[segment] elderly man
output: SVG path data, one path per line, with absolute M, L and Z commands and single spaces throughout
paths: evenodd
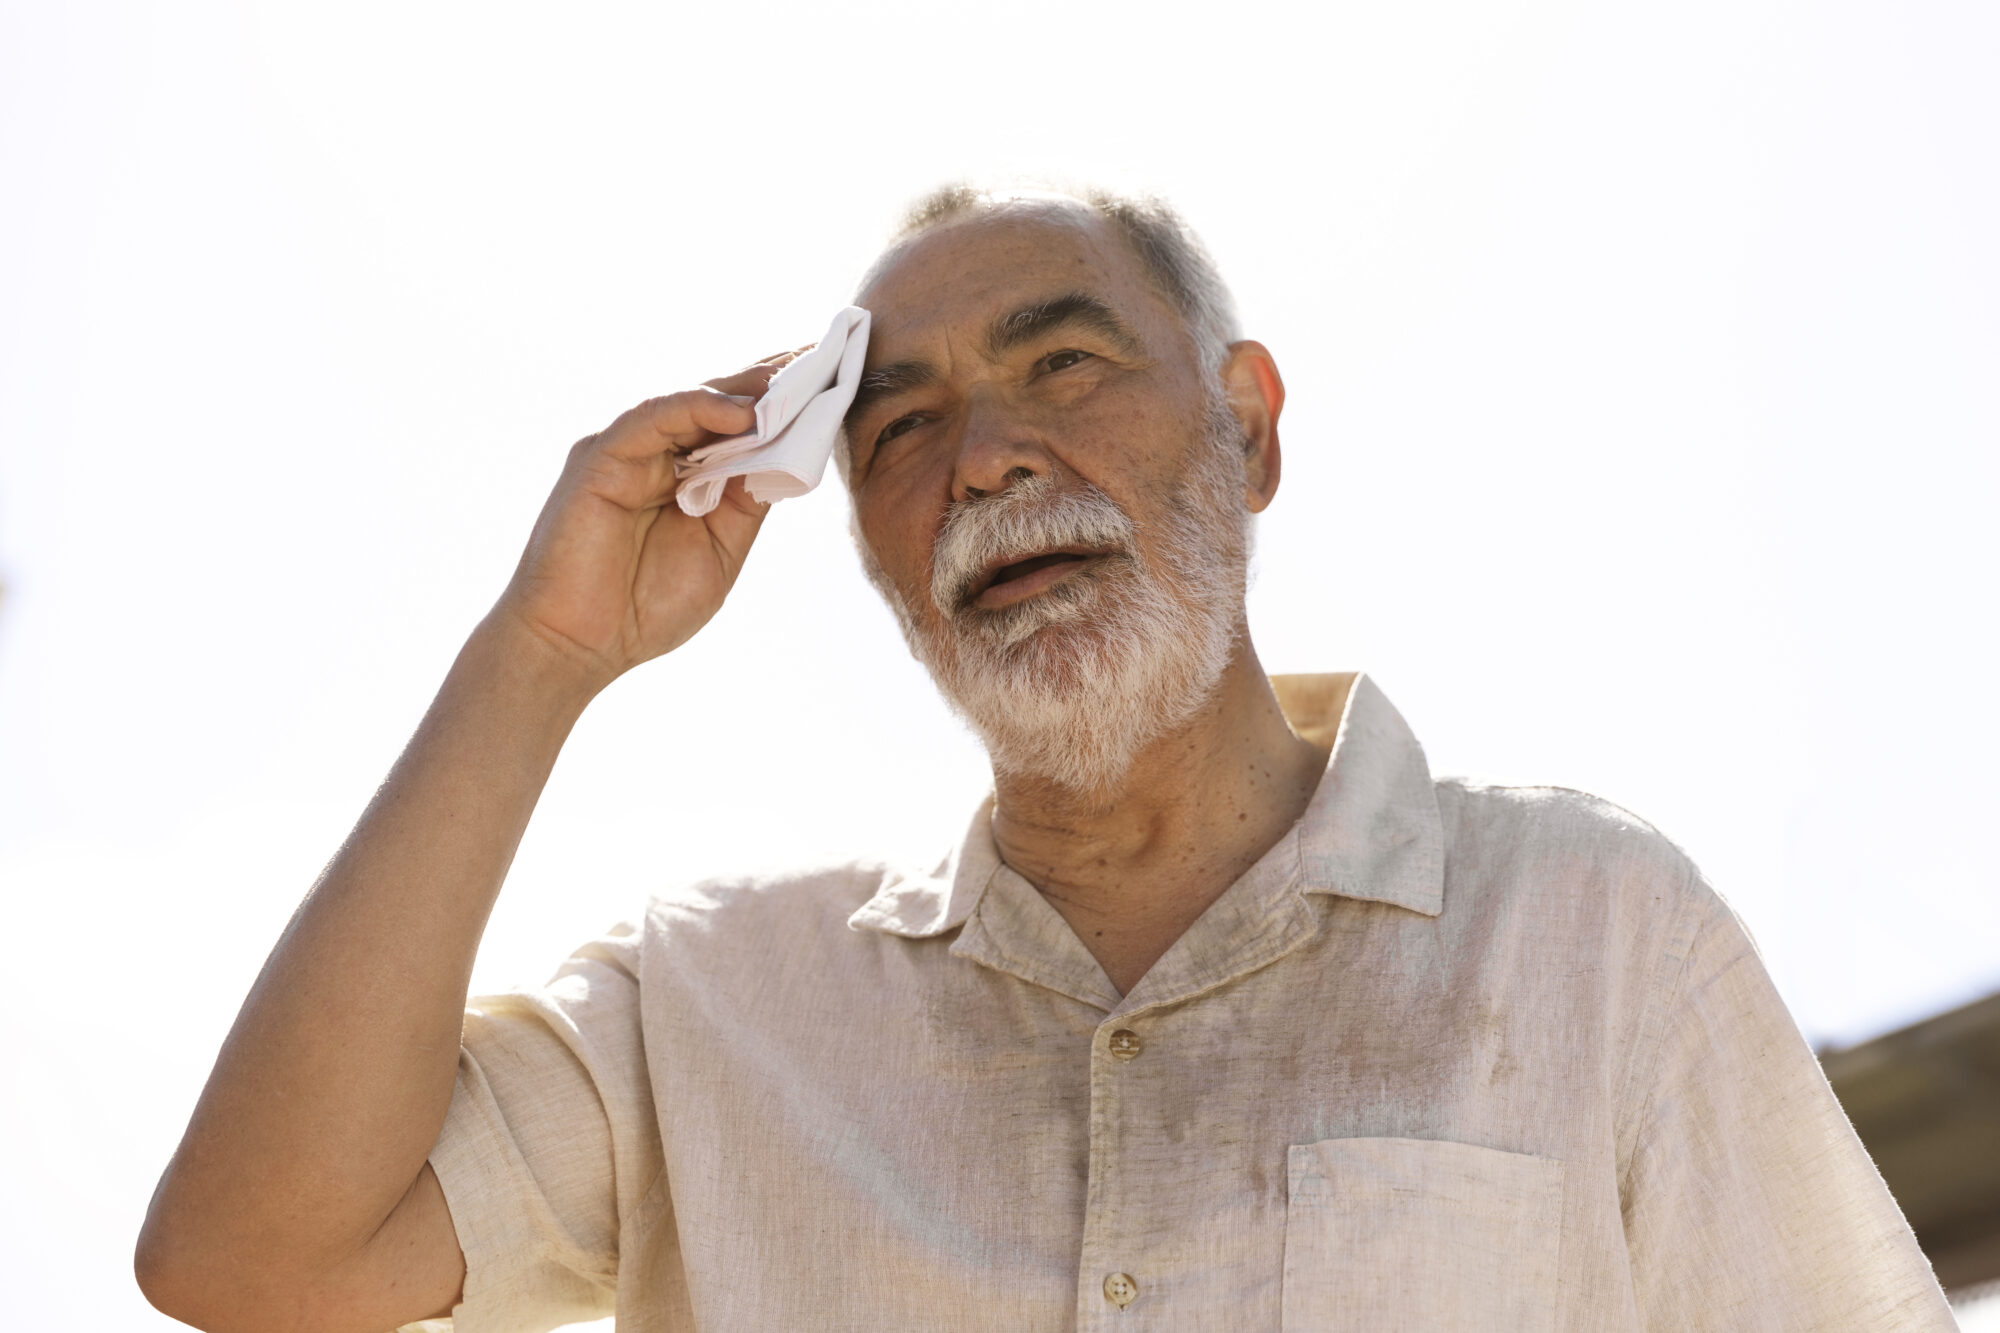
M 782 358 L 639 406 L 574 448 L 507 591 L 469 639 L 406 753 L 276 948 L 229 1038 L 140 1238 L 140 1281 L 160 1308 L 208 1329 L 374 1330 L 449 1312 L 463 1331 L 541 1329 L 614 1311 L 623 1330 L 1949 1329 L 1950 1317 L 1924 1261 L 1733 917 L 1677 849 L 1635 817 L 1575 792 L 1439 782 L 1384 694 L 1365 677 L 1265 678 L 1242 604 L 1250 521 L 1278 492 L 1283 385 L 1269 350 L 1238 337 L 1227 293 L 1194 237 L 1157 203 L 952 192 L 929 199 L 862 283 L 874 330 L 842 457 L 862 560 L 941 690 L 988 745 L 995 790 L 934 870 L 864 866 L 673 892 L 568 961 L 545 990 L 463 1004 L 479 934 L 557 751 L 588 700 L 622 673 L 689 640 L 721 605 L 766 515 L 737 485 L 702 519 L 673 507 L 677 455 L 752 424 L 752 404 Z

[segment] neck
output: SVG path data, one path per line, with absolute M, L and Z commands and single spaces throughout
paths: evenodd
M 1324 770 L 1328 752 L 1293 733 L 1246 636 L 1211 699 L 1184 726 L 1142 749 L 1125 778 L 1109 790 L 1081 793 L 1020 775 L 997 776 L 992 830 L 1003 859 L 1041 891 L 1100 963 L 1121 994 L 1129 990 L 1200 914 L 1292 827 L 1305 810 Z

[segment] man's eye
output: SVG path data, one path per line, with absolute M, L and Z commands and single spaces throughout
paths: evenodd
M 877 448 L 922 422 L 922 417 L 915 415 L 909 415 L 897 419 L 886 425 L 876 439 Z
M 1091 357 L 1091 353 L 1074 349 L 1068 349 L 1051 354 L 1043 359 L 1043 364 L 1048 371 L 1060 371 Z

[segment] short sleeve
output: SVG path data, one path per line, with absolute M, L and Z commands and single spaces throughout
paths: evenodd
M 1652 1076 L 1641 1084 L 1642 1111 L 1622 1201 L 1637 1302 L 1646 1328 L 1682 1330 L 1950 1330 L 1956 1327 L 1927 1261 L 1772 984 L 1745 930 L 1721 900 L 1703 888 L 1707 913 L 1670 994 Z
M 443 1188 L 467 1267 L 463 1295 L 448 1326 L 458 1333 L 530 1333 L 613 1314 L 619 1275 L 620 1242 L 641 1200 L 665 1198 L 655 1189 L 662 1161 L 642 1038 L 638 980 L 639 929 L 625 925 L 573 954 L 544 988 L 478 998 L 467 1009 L 456 1085 L 445 1124 L 429 1158 Z

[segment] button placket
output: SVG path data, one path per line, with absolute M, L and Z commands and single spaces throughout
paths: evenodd
M 1098 1333 L 1129 1326 L 1127 1308 L 1139 1295 L 1139 1281 L 1127 1268 L 1136 1255 L 1125 1220 L 1131 1182 L 1126 1178 L 1124 1101 L 1131 1093 L 1131 1075 L 1124 1068 L 1142 1046 L 1135 1032 L 1123 1027 L 1100 1031 L 1092 1045 L 1090 1158 L 1076 1310 L 1078 1333 Z
M 1179 1034 L 1207 1030 L 1197 1018 L 1213 992 L 1225 994 L 1228 984 L 1275 961 L 1314 938 L 1319 929 L 1317 912 L 1300 891 L 1298 867 L 1278 857 L 1262 877 L 1245 877 L 1225 895 L 1235 914 L 1220 913 L 1204 938 L 1200 922 L 1132 991 L 1104 1011 L 1089 1051 L 1091 1111 L 1084 1225 L 1077 1271 L 1075 1326 L 1079 1333 L 1131 1333 L 1138 1329 L 1169 1328 L 1191 1316 L 1217 1285 L 1206 1276 L 1179 1273 L 1174 1266 L 1174 1228 L 1162 1221 L 1176 1207 L 1175 1184 L 1190 1174 L 1170 1164 L 1184 1155 L 1171 1106 L 1189 1054 Z M 1249 933 L 1224 937 L 1233 921 Z

